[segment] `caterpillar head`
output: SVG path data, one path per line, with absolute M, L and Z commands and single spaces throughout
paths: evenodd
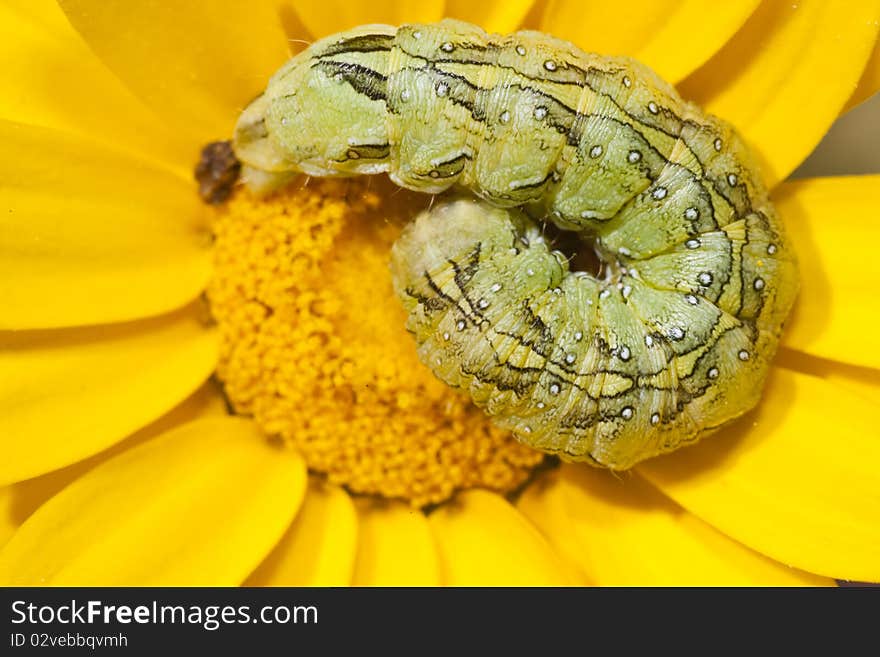
M 236 155 L 243 163 L 242 180 L 255 191 L 268 191 L 284 183 L 297 173 L 319 176 L 333 176 L 374 173 L 384 170 L 388 154 L 388 144 L 384 90 L 385 78 L 371 68 L 348 61 L 329 45 L 319 42 L 291 60 L 272 77 L 264 93 L 251 102 L 241 115 L 236 126 L 233 144 Z

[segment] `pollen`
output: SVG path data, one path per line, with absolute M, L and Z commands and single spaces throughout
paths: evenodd
M 263 200 L 241 191 L 217 211 L 215 222 L 215 274 L 207 290 L 212 312 L 221 329 L 222 343 L 218 373 L 235 413 L 253 417 L 267 434 L 280 437 L 303 455 L 311 470 L 358 493 L 408 500 L 415 508 L 444 501 L 458 490 L 477 487 L 507 493 L 521 485 L 544 457 L 496 427 L 461 393 L 440 382 L 419 360 L 413 338 L 405 330 L 406 315 L 393 292 L 389 267 L 390 247 L 408 220 L 428 204 L 428 196 L 406 193 L 375 177 L 367 179 L 310 181 Z

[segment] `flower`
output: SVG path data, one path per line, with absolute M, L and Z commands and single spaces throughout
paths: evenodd
M 782 182 L 816 145 L 838 114 L 878 87 L 880 14 L 874 3 L 727 2 L 706 16 L 698 3 L 551 3 L 428 1 L 417 3 L 281 2 L 135 3 L 112 6 L 92 0 L 5 3 L 0 10 L 4 54 L 2 116 L 0 279 L 5 282 L 0 323 L 0 477 L 3 514 L 0 582 L 35 584 L 562 584 L 824 584 L 832 578 L 880 582 L 880 442 L 875 420 L 879 394 L 880 346 L 869 336 L 878 311 L 864 299 L 880 282 L 872 251 L 880 238 L 872 212 L 880 175 Z M 231 415 L 211 376 L 217 367 L 221 332 L 210 324 L 199 298 L 212 276 L 211 212 L 198 202 L 190 172 L 200 145 L 230 134 L 237 113 L 299 42 L 361 23 L 435 19 L 455 15 L 500 32 L 525 24 L 569 39 L 591 51 L 631 54 L 652 66 L 686 96 L 735 124 L 755 149 L 801 259 L 802 292 L 758 410 L 696 446 L 644 463 L 622 477 L 577 464 L 537 473 L 514 501 L 483 488 L 464 491 L 425 514 L 399 501 L 360 497 L 308 471 L 305 452 L 268 439 L 255 420 Z

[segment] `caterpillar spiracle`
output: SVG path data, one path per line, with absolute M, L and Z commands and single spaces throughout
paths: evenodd
M 459 197 L 434 206 L 409 225 L 392 249 L 392 274 L 422 361 L 449 385 L 464 389 L 501 426 L 510 429 L 521 442 L 562 457 L 617 469 L 695 441 L 754 407 L 798 287 L 795 258 L 745 145 L 731 126 L 686 101 L 648 68 L 631 59 L 585 53 L 568 43 L 534 31 L 493 36 L 468 23 L 447 20 L 433 25 L 365 26 L 320 40 L 287 62 L 239 118 L 233 143 L 245 183 L 258 190 L 279 186 L 299 172 L 318 177 L 386 173 L 401 187 L 435 194 L 456 186 Z M 552 248 L 540 225 L 547 221 L 576 234 L 585 248 L 594 247 L 604 267 L 603 277 L 570 270 L 566 257 Z M 460 190 L 468 190 L 479 199 L 461 198 Z

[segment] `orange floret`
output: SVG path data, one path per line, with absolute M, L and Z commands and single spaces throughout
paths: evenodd
M 268 434 L 279 435 L 302 452 L 310 468 L 356 492 L 406 499 L 416 507 L 441 502 L 462 488 L 481 487 L 507 493 L 523 483 L 544 455 L 517 443 L 509 434 L 498 429 L 465 396 L 441 383 L 418 359 L 414 342 L 404 328 L 406 316 L 393 291 L 388 266 L 390 248 L 406 221 L 427 204 L 428 198 L 399 191 L 378 180 L 314 181 L 264 200 L 239 194 L 221 210 L 215 224 L 215 274 L 207 292 L 223 338 L 218 374 L 237 413 L 252 415 Z

